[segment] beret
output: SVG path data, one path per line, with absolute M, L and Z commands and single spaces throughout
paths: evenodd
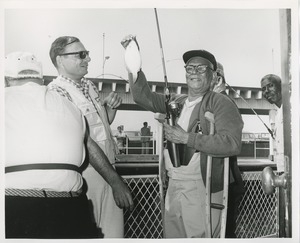
M 17 79 L 28 78 L 43 78 L 42 68 L 42 64 L 41 63 L 37 61 L 36 57 L 31 53 L 27 52 L 12 52 L 5 56 L 5 76 Z

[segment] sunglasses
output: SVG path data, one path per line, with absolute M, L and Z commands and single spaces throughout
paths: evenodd
M 202 74 L 206 72 L 208 70 L 206 69 L 210 69 L 212 70 L 209 66 L 205 65 L 200 65 L 196 66 L 192 65 L 186 65 L 185 68 L 187 73 L 191 74 L 195 72 L 198 73 Z
M 77 52 L 65 53 L 59 54 L 59 56 L 74 55 L 79 55 L 80 60 L 81 59 L 85 59 L 88 55 L 89 57 L 89 51 L 81 51 Z

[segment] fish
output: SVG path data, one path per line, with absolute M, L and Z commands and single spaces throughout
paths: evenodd
M 130 35 L 126 35 L 121 42 L 122 46 L 125 48 L 124 59 L 126 69 L 128 73 L 132 75 L 133 83 L 135 83 L 137 79 L 138 73 L 141 69 L 142 65 L 142 61 L 141 57 L 140 50 L 138 43 L 136 39 L 136 36 Z

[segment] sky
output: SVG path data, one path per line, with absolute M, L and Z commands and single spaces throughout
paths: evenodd
M 136 36 L 141 50 L 143 70 L 150 81 L 163 81 L 162 59 L 154 8 L 148 6 L 144 7 L 138 6 L 117 8 L 111 5 L 103 7 L 89 7 L 89 5 L 63 7 L 63 4 L 46 7 L 31 5 L 21 6 L 15 5 L 4 10 L 4 48 L 5 54 L 15 51 L 28 51 L 34 53 L 43 64 L 44 75 L 58 75 L 49 57 L 49 50 L 52 42 L 59 36 L 69 35 L 78 37 L 90 53 L 89 73 L 85 76 L 90 78 L 101 77 L 127 79 L 127 73 L 125 69 L 123 56 L 124 50 L 120 43 L 126 35 L 131 34 Z M 217 60 L 223 64 L 227 81 L 231 86 L 260 87 L 260 78 L 268 73 L 281 74 L 280 47 L 279 9 L 275 7 L 259 7 L 244 8 L 240 5 L 231 7 L 204 7 L 207 5 L 182 5 L 182 7 L 176 7 L 169 5 L 157 9 L 160 31 L 168 82 L 185 83 L 185 72 L 183 66 L 182 55 L 185 51 L 193 49 L 205 49 L 214 54 Z M 147 120 L 150 126 L 154 126 L 155 121 L 152 114 L 148 112 L 140 113 L 137 119 L 136 112 L 119 112 L 111 128 L 115 130 L 118 125 L 125 125 L 125 130 L 135 130 Z M 265 128 L 256 116 L 245 116 L 245 131 L 256 132 L 266 132 Z M 268 116 L 262 116 L 263 121 L 268 124 Z M 106 61 L 103 69 L 104 58 L 109 57 Z M 122 123 L 126 114 L 126 124 Z
M 224 67 L 226 76 L 231 85 L 236 86 L 258 87 L 260 79 L 265 73 L 275 72 L 280 75 L 280 56 L 279 9 L 163 9 L 157 10 L 164 55 L 169 82 L 185 82 L 182 54 L 187 50 L 196 49 L 204 49 L 210 51 Z M 129 34 L 136 35 L 141 51 L 144 71 L 147 75 L 148 79 L 154 81 L 163 81 L 162 61 L 155 16 L 153 8 L 131 9 L 32 9 L 5 9 L 5 53 L 17 50 L 31 51 L 43 62 L 45 75 L 56 75 L 56 71 L 51 62 L 48 54 L 52 42 L 58 37 L 64 35 L 77 36 L 89 51 L 92 60 L 90 63 L 88 77 L 96 77 L 102 74 L 104 57 L 109 55 L 109 59 L 105 62 L 105 72 L 127 78 L 123 57 L 124 50 L 120 43 L 123 37 Z

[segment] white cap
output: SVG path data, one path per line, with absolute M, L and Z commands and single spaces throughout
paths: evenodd
M 5 57 L 5 76 L 8 77 L 19 79 L 20 78 L 38 78 L 42 79 L 43 77 L 42 68 L 42 64 L 41 63 L 37 61 L 36 57 L 31 53 L 27 52 L 12 52 Z

